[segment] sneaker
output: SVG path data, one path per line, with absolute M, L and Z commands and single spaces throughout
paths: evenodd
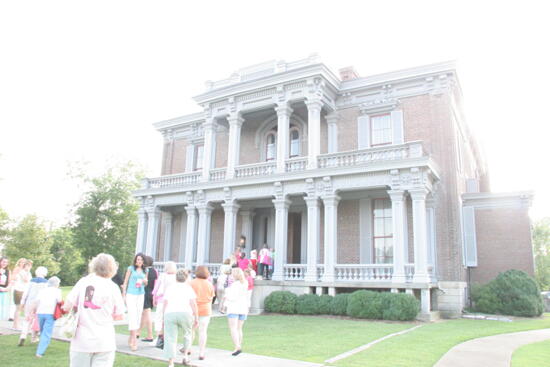
M 25 338 L 20 338 L 18 344 L 19 347 L 23 346 L 25 342 Z

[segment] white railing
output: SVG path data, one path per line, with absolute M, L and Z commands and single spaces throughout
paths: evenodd
M 354 166 L 367 164 L 372 162 L 394 160 L 409 158 L 415 158 L 423 156 L 421 142 L 414 142 L 404 144 L 350 151 L 319 155 L 318 162 L 319 168 L 328 168 Z
M 260 176 L 271 175 L 275 173 L 276 169 L 276 162 L 263 162 L 261 163 L 251 164 L 247 165 L 243 165 L 236 167 L 235 172 L 235 177 L 238 178 Z
M 317 279 L 319 282 L 322 278 L 324 274 L 324 266 L 323 264 L 319 264 L 316 266 L 317 274 Z
M 215 169 L 211 169 L 210 172 L 210 181 L 222 181 L 225 179 L 226 175 L 226 168 L 219 168 Z
M 413 280 L 414 274 L 415 273 L 414 264 L 405 264 L 405 275 L 406 281 L 410 282 L 411 281 Z
M 301 157 L 299 158 L 294 158 L 290 159 L 285 162 L 285 171 L 288 172 L 298 172 L 306 170 L 307 166 L 307 158 L 303 158 Z
M 393 270 L 393 264 L 369 264 L 365 265 L 351 264 L 339 264 L 335 266 L 336 281 L 391 281 Z
M 174 187 L 192 184 L 199 182 L 202 174 L 201 172 L 192 172 L 190 173 L 180 174 L 147 179 L 146 183 L 145 181 L 146 188 L 155 188 Z
M 284 267 L 284 280 L 302 280 L 306 277 L 305 276 L 307 265 L 305 264 L 285 264 Z
M 221 264 L 217 263 L 205 263 L 201 265 L 203 265 L 207 267 L 212 277 L 215 278 L 219 276 L 219 271 Z M 165 262 L 163 261 L 157 261 L 152 264 L 156 271 L 160 273 L 164 272 L 164 266 Z M 176 265 L 177 269 L 185 268 L 185 263 L 183 263 L 177 262 Z M 193 263 L 192 268 L 191 270 L 194 271 L 198 265 L 199 264 Z

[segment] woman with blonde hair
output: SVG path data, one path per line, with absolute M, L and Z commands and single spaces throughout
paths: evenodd
M 164 344 L 163 312 L 164 304 L 164 296 L 168 287 L 176 283 L 176 275 L 177 268 L 176 263 L 172 261 L 169 261 L 164 264 L 164 272 L 160 274 L 152 293 L 153 297 L 153 303 L 156 307 L 154 325 L 157 336 L 157 347 L 162 348 Z
M 32 277 L 31 270 L 33 264 L 32 260 L 21 258 L 17 262 L 12 274 L 12 277 L 14 281 L 14 303 L 16 307 L 14 317 L 13 329 L 19 330 L 19 323 L 20 315 L 23 309 L 22 298 L 24 293 L 28 288 Z
M 231 275 L 234 281 L 226 290 L 225 295 L 225 304 L 227 313 L 228 323 L 234 347 L 233 356 L 236 356 L 242 352 L 243 334 L 242 328 L 244 323 L 247 318 L 249 306 L 248 303 L 248 283 L 243 272 L 240 268 L 233 268 Z
M 76 306 L 78 314 L 77 328 L 70 345 L 70 367 L 77 367 L 85 366 L 90 367 L 112 367 L 115 359 L 116 343 L 116 337 L 114 325 L 114 321 L 122 320 L 125 310 L 124 303 L 120 289 L 111 279 L 116 273 L 118 267 L 112 255 L 101 253 L 91 260 L 89 268 L 91 273 L 78 281 L 69 294 L 63 307 L 67 311 Z

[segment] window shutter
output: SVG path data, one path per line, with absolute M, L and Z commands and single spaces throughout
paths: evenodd
M 468 267 L 477 267 L 477 248 L 476 237 L 475 214 L 475 207 L 463 207 L 462 211 L 463 215 L 463 246 L 465 265 Z
M 393 135 L 393 144 L 402 144 L 404 143 L 403 120 L 403 112 L 401 111 L 393 111 L 391 112 L 391 116 Z
M 185 172 L 191 172 L 193 171 L 194 153 L 194 146 L 193 144 L 189 144 L 186 148 L 186 155 Z
M 370 147 L 370 119 L 368 115 L 363 115 L 358 117 L 357 121 L 358 131 L 357 129 L 358 145 L 358 149 L 365 149 Z

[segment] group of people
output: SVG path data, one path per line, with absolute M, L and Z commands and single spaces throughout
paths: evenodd
M 31 334 L 31 342 L 38 344 L 36 351 L 36 357 L 42 357 L 46 351 L 50 343 L 56 316 L 61 316 L 56 313 L 56 308 L 61 307 L 62 297 L 59 278 L 55 276 L 46 279 L 48 272 L 47 268 L 40 266 L 35 270 L 35 277 L 32 277 L 31 272 L 33 261 L 28 259 L 22 258 L 17 261 L 13 271 L 9 270 L 9 260 L 3 256 L 0 260 L 0 320 L 13 320 L 13 329 L 20 331 L 18 346 L 23 346 L 28 335 Z
M 190 350 L 196 330 L 198 332 L 199 360 L 205 359 L 207 332 L 212 312 L 212 306 L 217 302 L 219 312 L 227 316 L 229 330 L 234 347 L 231 355 L 236 356 L 242 352 L 243 338 L 243 326 L 249 312 L 255 279 L 270 279 L 273 263 L 273 251 L 264 246 L 259 252 L 252 250 L 248 259 L 242 247 L 238 247 L 222 264 L 216 278 L 212 277 L 207 266 L 200 265 L 192 272 L 188 269 L 177 269 L 176 263 L 169 261 L 159 266 L 160 274 L 153 266 L 153 259 L 141 253 L 136 254 L 132 264 L 127 268 L 123 277 L 118 276 L 118 265 L 111 255 L 101 253 L 91 260 L 88 268 L 89 274 L 78 281 L 63 303 L 59 278 L 54 276 L 47 279 L 48 270 L 41 266 L 36 269 L 35 278 L 31 276 L 33 261 L 21 258 L 11 272 L 8 268 L 8 258 L 0 257 L 0 320 L 6 320 L 13 316 L 13 327 L 21 331 L 18 345 L 22 346 L 30 332 L 33 342 L 38 342 L 36 357 L 43 357 L 51 340 L 55 320 L 59 312 L 76 312 L 77 325 L 70 347 L 71 366 L 113 366 L 116 347 L 114 322 L 123 319 L 126 312 L 129 334 L 128 344 L 131 350 L 136 350 L 141 331 L 147 333 L 141 341 L 156 342 L 156 346 L 162 348 L 170 366 L 174 365 L 178 350 L 177 341 L 178 329 L 183 330 L 182 364 L 190 365 Z M 12 300 L 15 305 L 15 312 L 11 314 Z M 154 319 L 152 312 L 155 307 Z

